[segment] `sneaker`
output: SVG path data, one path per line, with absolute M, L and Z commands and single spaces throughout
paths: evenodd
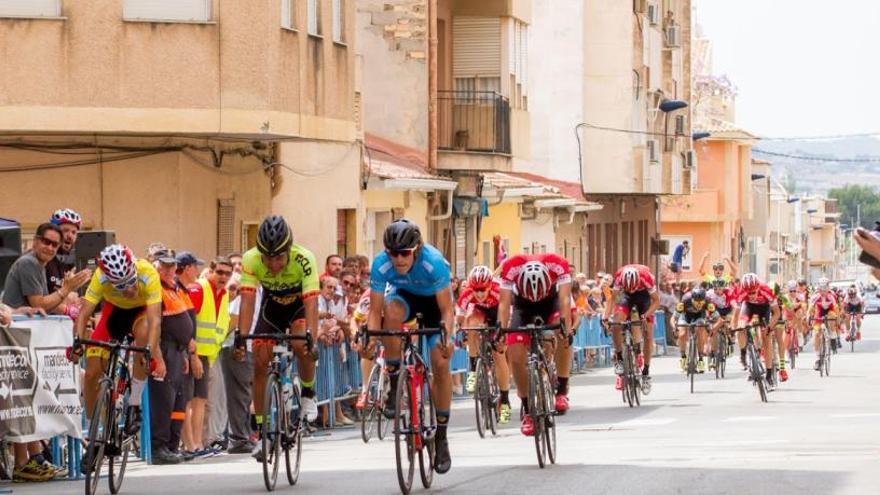
M 47 460 L 43 459 L 41 465 L 44 469 L 51 472 L 54 478 L 58 478 L 67 476 L 68 472 L 67 468 L 62 466 L 58 466 L 53 464 Z
M 354 424 L 354 421 L 349 418 L 343 414 L 338 416 L 337 417 L 335 421 L 335 426 L 339 427 L 350 426 Z
M 623 389 L 623 377 L 617 374 L 615 384 L 615 389 L 619 391 Z
M 614 367 L 614 373 L 617 375 L 621 375 L 625 372 L 624 371 L 623 363 L 619 361 L 616 361 Z
M 162 446 L 152 451 L 152 463 L 155 465 L 169 465 L 178 464 L 182 461 L 181 456 L 175 454 L 169 451 L 166 447 Z
M 365 408 L 367 400 L 367 392 L 365 391 L 361 391 L 358 396 L 355 404 L 355 408 L 358 410 L 362 410 Z
M 466 390 L 468 394 L 473 394 L 475 390 L 476 384 L 476 373 L 470 372 L 468 375 L 466 382 Z
M 448 441 L 445 437 L 435 436 L 434 442 L 435 446 L 434 465 L 434 470 L 439 474 L 445 474 L 451 469 L 451 458 L 448 445 Z
M 748 366 L 746 362 L 746 360 L 744 356 L 741 356 L 740 358 L 740 362 L 743 370 L 745 371 L 748 370 Z
M 314 398 L 306 397 L 301 397 L 301 407 L 307 421 L 312 422 L 316 420 L 318 415 L 318 408 Z
M 785 382 L 788 380 L 788 374 L 786 370 L 785 369 L 781 369 L 779 372 L 780 381 Z
M 687 371 L 687 358 L 685 357 L 680 357 L 679 363 L 680 369 L 683 373 Z
M 555 409 L 558 415 L 564 415 L 569 408 L 569 400 L 566 394 L 561 394 L 557 393 L 555 397 Z
M 700 358 L 697 362 L 697 373 L 705 373 L 705 369 L 706 367 L 705 362 L 705 358 Z
M 32 457 L 24 466 L 14 468 L 13 473 L 13 482 L 40 482 L 52 480 L 54 477 L 54 472 L 46 469 L 38 462 L 38 460 Z
M 130 436 L 135 436 L 141 431 L 141 410 L 140 406 L 129 406 L 128 414 L 126 416 L 125 433 Z
M 651 381 L 652 381 L 652 377 L 648 375 L 643 375 L 641 381 L 641 390 L 643 395 L 649 395 L 651 391 L 652 386 Z
M 251 453 L 254 447 L 254 444 L 250 442 L 244 442 L 242 443 L 233 443 L 227 451 L 230 454 L 244 454 Z
M 819 371 L 820 367 L 820 360 L 816 360 L 813 368 L 815 371 Z
M 510 420 L 512 412 L 512 407 L 508 404 L 501 404 L 498 423 L 501 424 L 507 424 Z
M 636 357 L 636 365 L 638 369 L 643 369 L 645 364 L 645 360 L 644 355 L 643 353 L 639 353 Z
M 522 420 L 521 427 L 520 429 L 522 434 L 526 436 L 534 436 L 535 434 L 534 424 L 531 415 L 525 415 Z
M 251 454 L 251 455 L 258 463 L 262 463 L 263 461 L 263 455 L 262 448 L 261 444 L 256 444 L 258 445 L 255 445 Z

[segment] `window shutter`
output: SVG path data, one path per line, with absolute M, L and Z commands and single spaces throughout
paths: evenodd
M 139 20 L 206 21 L 211 20 L 211 0 L 124 0 L 123 15 L 124 19 Z
M 343 0 L 333 0 L 332 4 L 333 16 L 333 40 L 337 42 L 343 42 L 343 18 L 344 14 L 343 9 Z
M 4 16 L 37 17 L 61 17 L 61 0 L 2 0 L 0 3 L 0 15 Z
M 293 4 L 294 0 L 280 0 L 281 6 L 281 26 L 287 28 L 293 29 L 295 27 L 293 21 L 293 17 L 292 13 L 294 9 Z
M 314 35 L 320 35 L 320 10 L 319 4 L 320 0 L 308 0 L 308 33 Z
M 217 253 L 224 256 L 234 251 L 234 232 L 235 206 L 234 199 L 220 199 L 218 202 L 217 227 Z
M 500 76 L 501 68 L 501 19 L 497 17 L 473 17 L 466 16 L 453 18 L 453 71 L 455 77 Z

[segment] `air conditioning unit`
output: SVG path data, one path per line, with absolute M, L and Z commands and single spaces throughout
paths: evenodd
M 633 0 L 633 9 L 634 13 L 639 14 L 644 14 L 647 12 L 648 6 L 647 7 L 648 1 L 646 0 Z
M 650 139 L 646 141 L 647 156 L 649 163 L 658 163 L 660 154 L 659 145 L 658 140 L 654 139 Z
M 686 134 L 685 129 L 685 115 L 677 115 L 675 118 L 675 134 L 678 136 L 682 136 Z
M 649 3 L 647 7 L 647 17 L 650 25 L 655 26 L 659 24 L 660 20 L 660 10 L 659 6 L 655 3 Z
M 680 47 L 679 26 L 674 24 L 666 27 L 666 37 L 666 46 L 670 48 L 676 48 Z

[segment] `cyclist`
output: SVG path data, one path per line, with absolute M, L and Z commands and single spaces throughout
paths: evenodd
M 741 327 L 749 325 L 753 317 L 758 317 L 764 326 L 765 331 L 758 335 L 757 347 L 762 348 L 766 367 L 768 380 L 772 378 L 772 341 L 762 335 L 767 329 L 774 328 L 780 316 L 780 312 L 776 296 L 771 288 L 760 281 L 759 277 L 753 273 L 747 273 L 742 278 L 740 291 L 738 297 L 739 308 L 737 311 Z M 747 369 L 746 358 L 746 335 L 740 331 L 738 337 L 741 353 L 741 361 L 743 369 Z M 780 370 L 785 370 L 785 360 L 780 360 Z
M 721 261 L 714 262 L 712 266 L 712 273 L 707 273 L 705 268 L 709 257 L 709 252 L 706 252 L 702 258 L 699 270 L 699 274 L 703 277 L 703 281 L 715 286 L 719 283 L 723 287 L 729 285 L 736 278 L 737 272 L 736 266 L 729 257 L 724 260 L 729 267 L 729 273 L 725 274 L 725 263 Z
M 808 308 L 810 299 L 809 288 L 806 279 L 800 278 L 797 282 L 796 294 L 795 298 L 800 305 L 800 309 L 799 313 L 800 317 L 799 325 L 800 331 L 804 344 L 808 341 L 810 334 L 811 326 L 809 320 L 808 322 L 809 316 Z
M 851 319 L 855 318 L 855 322 L 857 330 L 856 335 L 856 340 L 861 340 L 861 334 L 860 330 L 862 319 L 862 314 L 864 310 L 864 299 L 858 293 L 856 287 L 853 285 L 848 288 L 842 304 L 845 310 L 844 315 L 845 321 L 844 328 L 849 329 Z M 850 342 L 850 336 L 848 332 L 846 336 L 846 341 Z
M 659 295 L 653 274 L 647 266 L 639 264 L 628 264 L 619 269 L 613 277 L 613 294 L 617 299 L 617 305 L 607 304 L 604 317 L 607 321 L 613 312 L 614 322 L 619 322 L 629 319 L 633 310 L 637 311 L 644 328 L 634 328 L 634 342 L 644 341 L 644 348 L 637 343 L 634 350 L 637 357 L 637 366 L 642 369 L 642 393 L 650 394 L 651 380 L 649 369 L 653 346 L 653 314 L 660 305 Z M 621 326 L 611 324 L 615 354 L 615 369 L 616 379 L 615 388 L 620 391 L 623 387 L 623 362 L 622 349 L 623 343 Z
M 572 281 L 570 267 L 567 260 L 555 254 L 521 255 L 513 256 L 505 260 L 500 271 L 501 289 L 498 315 L 503 327 L 508 321 L 511 328 L 518 328 L 531 324 L 540 317 L 546 325 L 562 322 L 562 333 L 567 336 L 571 325 L 571 289 Z M 528 410 L 529 379 L 527 363 L 531 336 L 526 333 L 509 333 L 507 339 L 509 362 L 522 406 L 522 422 L 520 428 L 522 435 L 534 436 L 534 425 Z M 547 351 L 555 347 L 555 359 L 558 379 L 555 402 L 556 413 L 563 414 L 569 409 L 568 386 L 573 352 L 567 338 L 563 345 L 548 346 Z
M 839 302 L 836 294 L 830 286 L 830 282 L 826 277 L 822 277 L 817 284 L 817 291 L 810 301 L 810 316 L 813 320 L 813 326 L 816 331 L 814 337 L 814 350 L 817 356 L 819 355 L 819 347 L 821 340 L 821 336 L 819 331 L 821 322 L 815 320 L 825 317 L 833 320 L 839 312 Z M 841 347 L 837 321 L 827 321 L 828 328 L 834 335 L 831 340 L 831 350 L 836 353 L 837 349 Z M 819 361 L 817 358 L 814 368 L 819 370 Z
M 500 286 L 493 278 L 493 273 L 487 266 L 479 265 L 470 270 L 466 286 L 462 291 L 458 301 L 457 308 L 460 313 L 459 322 L 465 326 L 471 328 L 497 325 L 498 317 L 498 307 L 500 295 Z M 509 399 L 509 371 L 503 348 L 494 355 L 496 378 L 500 392 L 500 406 L 499 424 L 505 424 L 509 422 L 511 411 Z M 466 386 L 468 393 L 473 393 L 476 382 L 475 367 L 481 344 L 479 332 L 471 332 L 468 336 L 469 370 Z
M 294 335 L 305 335 L 318 327 L 318 301 L 316 297 L 319 293 L 318 270 L 314 255 L 307 249 L 294 243 L 290 227 L 282 216 L 272 214 L 262 221 L 257 234 L 257 246 L 247 251 L 242 260 L 239 318 L 235 336 L 235 359 L 242 362 L 245 358 L 246 346 L 244 338 L 251 328 L 253 319 L 258 318 L 253 334 L 290 333 Z M 293 348 L 297 362 L 297 370 L 301 384 L 301 404 L 306 421 L 315 421 L 318 412 L 315 397 L 315 359 L 302 341 L 294 341 Z M 273 356 L 273 340 L 254 340 L 252 347 L 254 366 L 252 393 L 257 426 L 261 426 L 263 422 L 262 413 L 268 366 Z M 255 308 L 256 288 L 259 283 L 263 290 L 260 309 Z M 253 456 L 262 462 L 260 445 L 254 449 Z
M 92 276 L 75 323 L 75 333 L 81 338 L 87 338 L 86 327 L 98 304 L 104 302 L 99 321 L 91 336 L 91 340 L 106 342 L 111 340 L 122 341 L 129 336 L 134 336 L 134 345 L 141 346 L 149 345 L 154 351 L 152 357 L 155 368 L 152 374 L 156 379 L 164 379 L 166 370 L 159 343 L 162 308 L 162 288 L 158 272 L 151 263 L 143 259 L 137 259 L 127 245 L 113 244 L 103 249 L 98 258 L 98 267 Z M 86 369 L 83 386 L 83 392 L 87 414 L 92 414 L 98 391 L 98 383 L 107 366 L 110 351 L 99 347 L 89 347 L 86 351 Z M 140 408 L 143 390 L 147 376 L 147 366 L 142 359 L 137 359 L 132 375 L 129 418 L 131 422 L 124 427 L 132 435 L 140 429 Z
M 680 325 L 695 323 L 700 323 L 696 330 L 698 355 L 697 373 L 705 373 L 705 364 L 704 351 L 707 341 L 707 329 L 709 325 L 708 320 L 713 320 L 711 326 L 713 334 L 717 331 L 722 322 L 718 317 L 718 313 L 713 303 L 707 300 L 707 291 L 701 287 L 697 287 L 683 297 L 682 301 L 677 305 L 674 320 Z M 681 352 L 680 365 L 682 371 L 687 371 L 687 358 L 686 354 L 688 334 L 688 328 L 680 327 L 678 331 L 678 344 Z
M 715 337 L 725 323 L 730 323 L 730 319 L 736 302 L 736 288 L 732 282 L 722 286 L 724 282 L 716 279 L 713 286 L 708 289 L 706 295 L 706 300 L 713 304 L 718 315 L 718 325 L 711 328 L 711 332 L 709 336 L 709 354 L 713 358 L 710 364 L 710 369 L 714 369 L 715 363 L 715 353 L 719 351 L 716 347 L 717 343 Z M 726 349 L 722 349 L 721 352 L 726 353 Z
M 449 264 L 438 249 L 423 242 L 419 226 L 407 219 L 400 219 L 391 223 L 384 232 L 383 240 L 385 251 L 377 255 L 373 261 L 370 278 L 370 310 L 367 317 L 368 329 L 377 330 L 382 328 L 399 329 L 410 325 L 418 313 L 422 315 L 421 323 L 427 328 L 436 328 L 444 324 L 448 336 L 452 334 L 454 323 L 454 305 L 452 296 Z M 448 445 L 447 432 L 452 396 L 452 384 L 449 366 L 451 347 L 440 335 L 433 335 L 428 340 L 433 378 L 432 387 L 434 395 L 438 428 L 435 435 L 435 471 L 440 474 L 448 472 L 451 467 L 451 459 Z M 391 393 L 388 404 L 396 403 L 396 387 L 400 363 L 401 345 L 399 338 L 387 337 L 382 340 L 386 350 L 386 363 L 390 378 Z M 386 408 L 386 416 L 394 414 L 394 408 Z

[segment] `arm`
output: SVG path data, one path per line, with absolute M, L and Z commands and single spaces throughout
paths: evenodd
M 709 254 L 708 250 L 702 257 L 698 271 L 701 277 L 705 277 L 707 273 L 706 270 L 706 265 L 708 260 Z
M 161 303 L 154 303 L 147 306 L 145 311 L 148 331 L 148 343 L 153 351 L 152 356 L 158 361 L 164 362 L 161 354 L 159 345 L 161 333 Z
M 319 320 L 318 315 L 318 304 L 317 297 L 311 297 L 303 301 L 305 311 L 306 327 L 310 332 L 318 332 L 318 324 Z
M 572 330 L 571 297 L 571 282 L 559 285 L 558 294 L 561 318 L 562 323 L 564 324 L 563 333 L 567 336 Z
M 367 316 L 367 325 L 369 330 L 380 330 L 382 327 L 382 309 L 384 306 L 384 291 L 371 291 L 370 296 L 370 310 Z
M 502 327 L 508 327 L 510 323 L 511 313 L 511 309 L 512 291 L 509 289 L 504 289 L 502 288 L 500 292 L 499 307 L 498 313 L 499 325 Z
M 730 275 L 732 279 L 736 279 L 738 274 L 738 271 L 737 266 L 732 260 L 730 257 L 725 257 L 725 261 L 727 262 L 730 272 Z
M 237 319 L 239 335 L 243 337 L 247 335 L 252 325 L 255 311 L 255 305 L 256 295 L 253 288 L 249 289 L 242 289 L 239 297 L 241 298 L 239 315 Z
M 84 299 L 78 316 L 75 322 L 74 331 L 75 336 L 81 338 L 86 338 L 86 328 L 88 323 L 96 308 L 96 304 Z
M 643 316 L 648 316 L 653 315 L 660 306 L 660 302 L 659 293 L 655 288 L 651 293 L 651 304 L 647 312 L 648 314 Z
M 446 330 L 446 338 L 442 343 L 443 347 L 449 350 L 448 345 L 448 339 L 454 335 L 454 306 L 452 296 L 451 289 L 448 285 L 445 289 L 443 289 L 435 294 L 440 311 L 443 324 Z
M 615 300 L 618 298 L 620 290 L 615 288 L 616 289 L 612 289 L 612 297 L 607 300 L 605 306 L 604 319 L 609 320 L 612 314 L 614 305 L 612 299 Z

